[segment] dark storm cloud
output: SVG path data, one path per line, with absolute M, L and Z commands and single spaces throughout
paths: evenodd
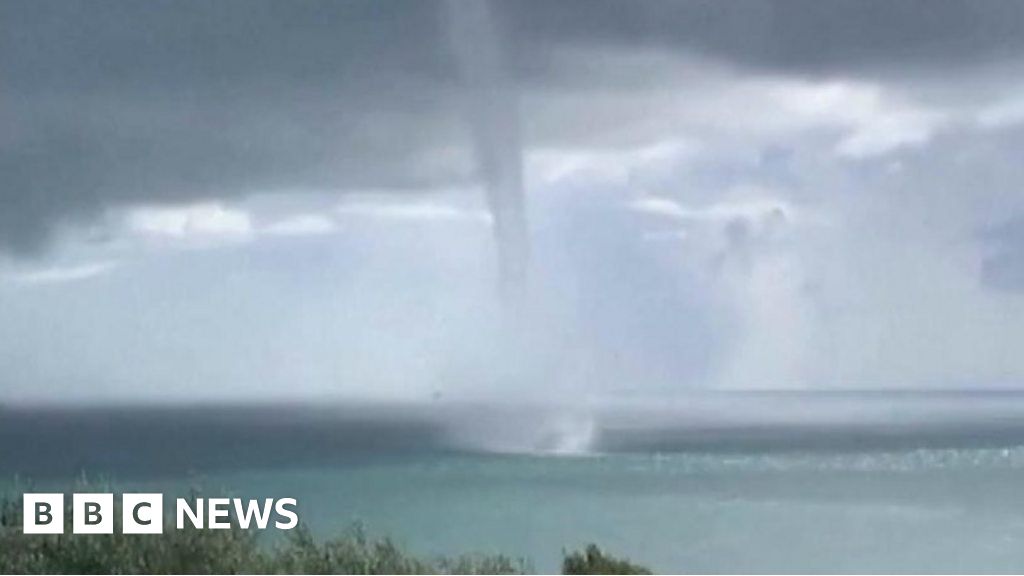
M 622 45 L 643 43 L 690 49 L 760 68 L 773 68 L 810 73 L 838 73 L 876 68 L 932 67 L 941 69 L 1019 55 L 1024 48 L 1024 4 L 1005 0 L 987 2 L 916 0 L 741 0 L 726 2 L 711 0 L 686 2 L 599 0 L 554 1 L 532 0 L 515 4 L 511 12 L 527 46 L 535 42 L 579 41 L 584 43 Z
M 136 201 L 174 201 L 271 189 L 422 185 L 454 175 L 428 157 L 440 143 L 453 141 L 452 127 L 439 112 L 438 78 L 446 73 L 446 56 L 438 50 L 436 18 L 426 4 L 408 4 L 400 10 L 379 3 L 157 2 L 7 2 L 0 9 L 0 70 L 3 78 L 0 177 L 0 241 L 22 251 L 40 246 L 47 226 L 57 219 L 97 211 L 108 205 Z
M 21 253 L 41 248 L 53 224 L 94 215 L 109 207 L 141 202 L 170 202 L 287 189 L 415 188 L 463 181 L 473 175 L 455 67 L 445 34 L 444 13 L 435 2 L 184 1 L 166 2 L 5 1 L 0 8 L 0 244 Z M 616 50 L 640 45 L 704 55 L 756 68 L 835 75 L 890 68 L 928 73 L 1020 54 L 1024 46 L 1024 4 L 1013 2 L 626 2 L 530 1 L 498 4 L 498 19 L 508 43 L 509 65 L 523 89 L 575 81 L 565 70 L 549 66 L 551 49 L 570 45 L 581 50 Z

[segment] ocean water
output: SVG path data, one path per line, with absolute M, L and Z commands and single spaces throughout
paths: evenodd
M 538 571 L 556 571 L 562 551 L 592 542 L 663 572 L 1020 572 L 1024 565 L 1024 436 L 1018 435 L 1018 420 L 1005 413 L 1000 418 L 944 419 L 944 425 L 870 435 L 880 422 L 858 431 L 812 430 L 804 422 L 797 433 L 780 428 L 702 432 L 674 450 L 641 450 L 633 433 L 630 450 L 604 450 L 552 451 L 490 452 L 471 449 L 410 413 L 356 417 L 299 412 L 283 418 L 277 410 L 21 410 L 0 412 L 0 469 L 6 489 L 69 487 L 81 472 L 111 481 L 118 490 L 150 490 L 176 494 L 197 485 L 209 493 L 228 493 L 242 497 L 297 497 L 301 521 L 325 537 L 359 521 L 373 534 L 388 534 L 413 550 L 424 553 L 497 552 L 529 558 Z M 809 437 L 842 439 L 831 442 L 794 442 Z M 606 439 L 606 448 L 622 445 Z

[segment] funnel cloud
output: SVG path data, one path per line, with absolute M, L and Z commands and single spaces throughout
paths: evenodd
M 499 261 L 501 289 L 509 296 L 519 295 L 525 288 L 529 254 L 522 169 L 523 164 L 518 109 L 513 86 L 506 78 L 505 64 L 500 45 L 501 41 L 492 16 L 493 5 L 490 1 L 445 0 L 452 46 L 464 84 L 469 119 L 474 139 L 478 169 L 483 180 L 492 214 Z

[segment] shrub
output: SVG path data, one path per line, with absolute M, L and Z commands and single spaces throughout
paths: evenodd
M 624 574 L 651 574 L 650 570 L 644 567 L 630 562 L 624 559 L 618 559 L 603 552 L 594 544 L 590 544 L 582 551 L 576 551 L 563 557 L 563 574 L 569 575 L 584 574 L 608 574 L 613 575 Z

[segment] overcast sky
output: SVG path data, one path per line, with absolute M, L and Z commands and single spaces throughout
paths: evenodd
M 449 35 L 451 13 L 436 2 L 0 0 L 0 402 L 237 399 L 537 397 L 566 394 L 605 398 L 675 395 L 694 389 L 1024 387 L 1024 3 L 1013 1 L 516 1 L 492 6 L 493 34 L 479 49 L 495 53 L 502 94 L 519 112 L 506 129 L 523 165 L 531 248 L 529 305 L 520 314 L 503 313 L 497 297 L 493 222 L 480 179 L 464 75 Z

